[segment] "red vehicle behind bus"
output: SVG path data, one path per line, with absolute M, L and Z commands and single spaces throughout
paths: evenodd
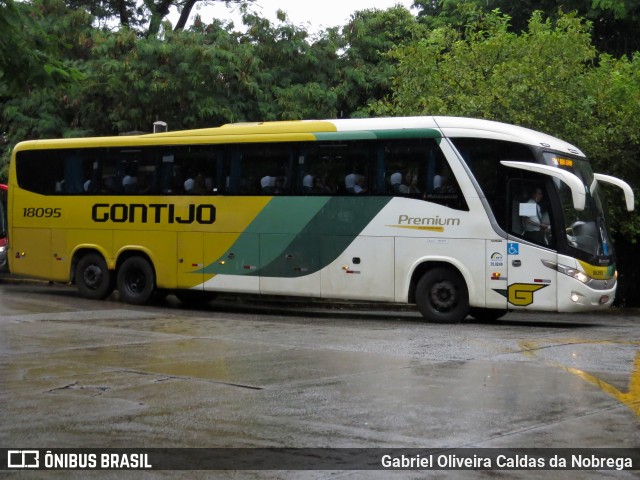
M 0 184 L 0 271 L 8 270 L 7 253 L 8 244 L 7 235 L 7 195 L 8 187 L 4 184 Z

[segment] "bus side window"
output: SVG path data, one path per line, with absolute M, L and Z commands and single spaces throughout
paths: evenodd
M 174 177 L 175 167 L 175 155 L 171 152 L 161 152 L 161 158 L 156 178 L 159 192 L 166 195 L 171 195 L 175 193 Z
M 101 162 L 100 182 L 99 191 L 103 194 L 112 194 L 117 193 L 118 189 L 117 188 L 116 161 L 112 154 L 111 150 L 105 150 L 105 153 L 102 158 Z
M 429 161 L 429 171 L 434 173 L 429 176 L 427 192 L 423 199 L 431 202 L 440 204 L 458 210 L 469 210 L 466 200 L 452 171 L 448 163 L 439 150 L 435 155 L 432 151 L 432 157 Z
M 181 186 L 185 194 L 190 195 L 210 195 L 218 193 L 218 158 L 220 154 L 219 147 L 210 145 L 206 146 L 194 146 L 186 148 L 181 156 L 180 167 L 182 182 Z
M 85 192 L 85 183 L 88 179 L 90 169 L 83 168 L 85 163 L 90 164 L 81 157 L 78 152 L 70 152 L 64 160 L 64 184 L 63 191 L 68 194 L 80 194 Z M 86 169 L 88 173 L 84 173 Z
M 345 190 L 347 195 L 366 195 L 370 193 L 370 184 L 371 172 L 369 159 L 367 157 L 367 151 L 363 151 L 355 145 L 351 146 L 357 148 L 350 148 L 347 164 L 352 166 L 347 169 L 347 173 L 344 178 Z
M 345 176 L 350 172 L 345 172 L 344 155 L 344 151 L 342 147 L 331 142 L 314 142 L 305 145 L 305 162 L 304 167 L 305 171 L 312 175 L 313 181 L 311 192 L 315 195 L 332 195 L 345 193 Z
M 239 191 L 240 195 L 278 195 L 289 194 L 291 190 L 291 179 L 292 165 L 295 154 L 295 145 L 289 144 L 265 144 L 261 145 L 241 145 L 241 159 L 236 160 L 236 165 L 240 167 Z
M 419 198 L 424 194 L 426 187 L 426 183 L 427 173 L 425 167 L 426 148 L 419 139 L 416 141 L 389 141 L 386 145 L 384 155 L 385 166 L 386 194 L 397 196 L 403 196 Z
M 64 162 L 60 155 L 56 152 L 50 152 L 26 151 L 24 152 L 18 152 L 16 160 L 16 169 L 18 185 L 22 188 L 33 192 L 42 194 L 63 193 L 62 190 L 58 190 L 60 182 L 64 180 Z M 43 163 L 47 165 L 47 169 L 42 168 Z

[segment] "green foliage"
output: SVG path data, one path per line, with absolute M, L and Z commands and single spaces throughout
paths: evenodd
M 79 73 L 69 62 L 66 56 L 66 38 L 58 36 L 56 30 L 46 28 L 51 25 L 49 11 L 65 7 L 58 0 L 44 1 L 31 5 L 7 0 L 0 2 L 0 99 L 22 94 L 34 85 L 52 86 L 78 77 Z M 74 21 L 74 15 L 64 16 L 65 21 Z
M 594 45 L 598 51 L 612 54 L 616 56 L 631 55 L 640 48 L 640 0 L 520 0 L 516 1 L 510 0 L 415 0 L 415 5 L 418 10 L 419 20 L 430 28 L 434 28 L 451 25 L 459 27 L 475 22 L 479 13 L 488 13 L 497 9 L 511 17 L 511 28 L 513 32 L 519 33 L 527 30 L 529 21 L 535 11 L 543 11 L 552 21 L 556 21 L 564 13 L 574 13 L 581 17 L 591 21 L 591 32 Z
M 7 1 L 1 4 L 0 23 L 2 27 L 0 38 L 0 132 L 6 143 L 0 153 L 0 181 L 6 181 L 7 166 L 12 146 L 20 140 L 82 134 L 86 131 L 71 125 L 72 114 L 68 101 L 69 95 L 84 79 L 79 65 L 82 52 L 87 50 L 84 43 L 90 34 L 91 18 L 82 11 L 70 11 L 61 0 L 42 0 L 30 4 Z
M 155 120 L 162 119 L 175 129 L 200 126 L 238 119 L 235 112 L 242 110 L 243 97 L 254 87 L 248 74 L 254 62 L 249 48 L 244 48 L 227 32 L 216 26 L 209 33 L 191 32 L 168 32 L 163 40 L 152 37 L 139 39 L 133 30 L 125 29 L 115 33 L 101 32 L 94 34 L 92 57 L 87 63 L 87 79 L 75 102 L 78 106 L 76 122 L 99 134 L 116 134 L 133 130 L 148 131 Z
M 336 94 L 327 83 L 335 67 L 326 57 L 335 55 L 335 48 L 328 42 L 308 43 L 306 32 L 288 24 L 273 26 L 268 20 L 246 15 L 248 31 L 245 35 L 232 32 L 219 23 L 208 25 L 197 24 L 191 31 L 167 31 L 164 38 L 139 38 L 134 31 L 126 29 L 115 32 L 95 32 L 92 38 L 91 58 L 86 62 L 86 81 L 71 101 L 77 106 L 75 123 L 99 134 L 113 134 L 134 130 L 149 130 L 154 120 L 163 119 L 173 129 L 194 128 L 238 121 L 306 118 L 320 114 L 335 116 Z
M 391 81 L 395 71 L 395 61 L 385 54 L 391 50 L 425 34 L 425 30 L 405 8 L 398 6 L 384 11 L 374 9 L 361 11 L 353 15 L 348 25 L 343 28 L 342 37 L 345 53 L 341 60 L 341 76 L 338 92 L 340 104 L 339 111 L 345 116 L 367 116 L 367 104 L 391 93 Z
M 640 185 L 640 164 L 638 160 L 640 138 L 633 124 L 640 112 L 640 60 L 617 59 L 607 55 L 598 55 L 591 42 L 589 25 L 574 15 L 563 15 L 554 23 L 537 12 L 531 18 L 527 30 L 518 35 L 509 30 L 510 17 L 493 11 L 467 27 L 464 35 L 454 28 L 444 27 L 434 30 L 424 38 L 393 51 L 391 55 L 398 63 L 393 96 L 372 105 L 372 111 L 379 115 L 433 114 L 478 117 L 513 123 L 549 133 L 577 144 L 592 158 L 595 170 L 620 176 L 636 186 Z M 624 235 L 636 238 L 640 233 L 640 223 L 637 217 L 631 218 L 621 211 L 622 203 L 618 200 L 612 210 L 613 228 Z
M 234 3 L 243 8 L 256 0 L 65 0 L 65 4 L 72 10 L 83 10 L 89 13 L 95 18 L 98 25 L 105 26 L 119 25 L 120 28 L 132 29 L 141 37 L 151 37 L 159 35 L 168 30 L 183 30 L 191 17 L 193 8 L 205 7 L 215 2 L 224 2 L 228 5 Z M 177 10 L 180 14 L 175 26 L 165 23 L 171 9 Z

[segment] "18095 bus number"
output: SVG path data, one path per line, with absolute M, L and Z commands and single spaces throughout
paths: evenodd
M 23 210 L 23 217 L 49 218 L 57 218 L 61 217 L 61 208 L 44 208 L 25 207 Z

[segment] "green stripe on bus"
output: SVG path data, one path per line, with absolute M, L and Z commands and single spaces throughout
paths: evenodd
M 436 129 L 418 128 L 408 128 L 406 129 L 392 129 L 365 131 L 320 132 L 314 132 L 313 134 L 318 141 L 362 140 L 391 139 L 433 138 L 441 138 L 440 132 Z
M 314 132 L 313 134 L 317 140 L 322 141 L 334 141 L 357 140 L 375 140 L 376 138 L 374 132 L 368 131 L 348 131 L 346 132 Z
M 439 131 L 435 129 L 417 128 L 409 128 L 405 129 L 400 129 L 378 130 L 374 131 L 377 139 L 401 139 L 424 138 L 435 138 L 433 139 L 441 138 L 441 135 Z
M 221 257 L 212 263 L 193 273 L 218 274 L 253 275 L 259 274 L 259 270 L 253 269 L 242 269 L 243 264 L 257 266 L 261 264 L 269 263 L 274 260 L 279 251 L 268 249 L 263 250 L 258 241 L 258 235 L 296 235 L 308 224 L 330 199 L 330 197 L 273 197 L 249 225 L 227 252 Z M 232 251 L 234 258 L 243 258 L 236 270 L 230 272 L 228 264 L 225 260 Z
M 389 202 L 392 197 L 302 197 L 295 199 L 284 197 L 274 197 L 225 254 L 197 273 L 282 277 L 289 278 L 307 275 L 318 271 L 335 260 Z M 246 265 L 254 265 L 258 268 L 244 269 L 238 267 L 230 270 L 227 262 L 220 264 L 231 252 Z
M 290 242 L 284 244 L 277 242 L 273 242 L 280 250 L 270 263 L 262 262 L 263 267 L 259 271 L 260 276 L 289 278 L 307 275 L 318 271 L 333 262 L 361 233 L 372 220 L 390 201 L 392 197 L 332 197 L 325 207 L 321 210 L 298 235 L 292 237 Z

